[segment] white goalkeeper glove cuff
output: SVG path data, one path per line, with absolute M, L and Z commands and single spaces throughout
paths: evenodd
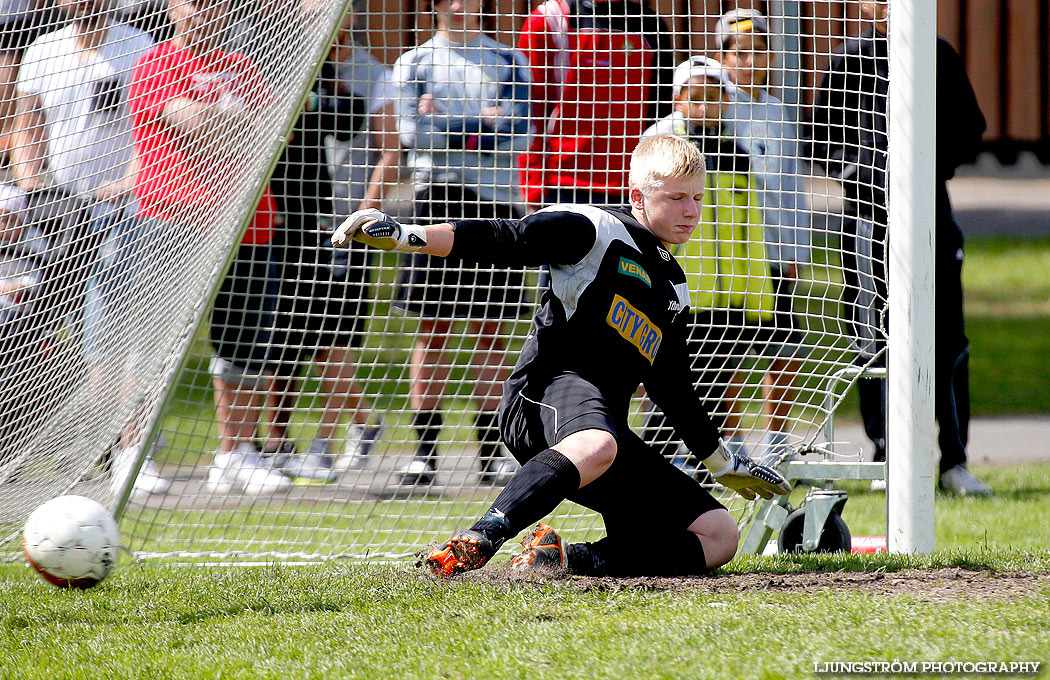
M 710 456 L 702 461 L 712 476 L 722 485 L 737 492 L 750 501 L 759 495 L 766 499 L 772 499 L 775 494 L 789 494 L 792 486 L 781 474 L 769 467 L 757 464 L 747 456 L 731 453 L 720 437 L 718 447 Z
M 342 246 L 352 239 L 382 250 L 394 250 L 408 252 L 418 251 L 427 245 L 427 235 L 425 227 L 417 225 L 403 225 L 393 218 L 378 210 L 370 208 L 354 212 L 336 228 L 331 237 L 333 245 Z
M 714 452 L 702 461 L 705 466 L 713 477 L 717 478 L 729 470 L 732 466 L 732 462 L 733 454 L 728 451 L 724 444 L 724 440 L 719 437 L 719 443 Z

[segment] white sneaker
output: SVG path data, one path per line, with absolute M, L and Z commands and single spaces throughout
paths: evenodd
M 170 489 L 170 482 L 161 476 L 158 468 L 150 457 L 143 462 L 133 486 L 134 492 L 150 494 L 164 494 Z M 137 444 L 123 448 L 113 459 L 110 483 L 112 494 L 119 494 L 132 467 L 139 454 L 140 448 Z
M 241 444 L 233 452 L 215 454 L 214 461 L 209 471 L 207 487 L 210 491 L 217 493 L 230 493 L 235 487 L 247 494 L 258 494 L 286 489 L 292 485 L 291 480 L 273 469 L 258 455 L 250 444 Z
M 332 458 L 327 452 L 328 448 L 326 442 L 315 440 L 307 453 L 284 456 L 279 468 L 283 474 L 297 481 L 330 483 L 335 481 L 339 475 L 333 470 Z
M 124 448 L 115 453 L 111 462 L 110 475 L 110 490 L 115 495 L 119 494 L 123 487 L 126 479 L 130 472 L 133 461 L 137 458 L 140 448 L 138 445 L 133 445 Z
M 335 469 L 340 471 L 364 469 L 367 463 L 367 457 L 375 443 L 381 436 L 383 426 L 381 422 L 373 426 L 367 426 L 352 424 L 348 426 L 345 442 L 344 454 L 336 458 L 334 462 Z
M 887 489 L 887 483 L 885 479 L 876 479 L 871 481 L 870 486 L 870 492 L 885 492 Z
M 433 462 L 428 459 L 414 458 L 405 467 L 398 471 L 398 481 L 399 485 L 408 487 L 417 486 L 424 486 L 433 484 L 436 474 L 436 468 Z
M 964 465 L 960 464 L 948 469 L 940 475 L 939 482 L 941 489 L 963 496 L 988 496 L 993 494 L 993 489 L 976 478 Z
M 170 488 L 170 481 L 161 475 L 158 467 L 152 459 L 149 458 L 144 461 L 134 485 L 134 490 L 152 494 L 162 494 L 167 492 Z
M 490 461 L 487 469 L 481 472 L 479 481 L 483 484 L 498 486 L 505 485 L 516 472 L 518 470 L 518 466 L 514 460 L 508 457 L 502 457 Z

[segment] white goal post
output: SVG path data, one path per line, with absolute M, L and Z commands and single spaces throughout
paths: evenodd
M 57 18 L 32 35 L 11 94 L 8 164 L 0 180 L 0 557 L 13 556 L 24 519 L 39 503 L 66 492 L 90 496 L 118 512 L 124 541 L 137 556 L 184 560 L 405 559 L 484 512 L 515 465 L 494 430 L 499 393 L 549 282 L 544 270 L 495 268 L 328 246 L 330 228 L 358 206 L 377 206 L 403 220 L 520 217 L 551 202 L 622 203 L 626 158 L 644 133 L 686 134 L 710 156 L 705 213 L 695 239 L 675 253 L 690 280 L 696 371 L 706 405 L 727 435 L 757 459 L 851 464 L 862 460 L 866 443 L 836 441 L 830 426 L 858 372 L 888 358 L 890 459 L 887 523 L 890 551 L 912 553 L 933 550 L 932 297 L 933 41 L 936 9 L 918 0 L 889 0 L 894 30 L 890 31 L 888 256 L 893 288 L 871 259 L 886 243 L 856 225 L 872 206 L 851 192 L 850 153 L 877 152 L 875 131 L 850 128 L 828 67 L 842 41 L 871 33 L 858 0 L 823 0 L 818 13 L 795 1 L 690 4 L 672 0 L 567 4 L 558 0 L 478 0 L 478 31 L 443 16 L 444 4 L 369 0 L 94 0 L 94 14 Z M 676 464 L 689 466 L 689 455 L 641 391 L 632 402 L 631 427 Z M 600 516 L 566 501 L 550 520 L 571 540 L 593 540 L 604 532 Z M 701 478 L 744 528 L 767 513 Z M 768 15 L 718 22 L 728 4 L 764 9 Z M 740 84 L 754 60 L 770 77 L 766 87 Z M 723 61 L 717 83 L 708 63 L 688 60 L 701 55 Z M 105 48 L 85 50 L 83 36 L 95 37 Z
M 903 553 L 931 553 L 934 548 L 934 500 L 937 452 L 933 399 L 934 357 L 934 288 L 936 125 L 936 5 L 918 0 L 891 0 L 890 12 L 894 19 L 890 53 L 890 186 L 889 301 L 890 315 L 896 320 L 889 330 L 887 444 L 894 454 L 888 458 L 887 489 L 888 549 Z

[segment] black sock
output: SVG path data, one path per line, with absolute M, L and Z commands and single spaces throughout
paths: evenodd
M 707 573 L 706 558 L 702 544 L 696 535 L 686 530 L 680 530 L 659 534 L 647 534 L 644 538 L 648 547 L 639 548 L 640 537 L 631 535 L 607 536 L 594 543 L 570 544 L 567 549 L 568 569 L 570 573 L 582 575 L 630 577 L 651 576 L 693 576 Z
M 436 444 L 439 438 L 443 420 L 440 412 L 429 410 L 416 411 L 413 417 L 413 424 L 419 440 L 417 458 L 433 462 L 436 457 Z
M 608 571 L 607 565 L 599 551 L 593 549 L 594 543 L 574 543 L 566 546 L 567 570 L 572 574 L 587 576 L 608 576 Z
M 488 512 L 472 526 L 472 530 L 482 532 L 492 541 L 500 544 L 553 511 L 561 501 L 579 489 L 580 481 L 579 471 L 569 459 L 554 449 L 546 449 L 527 462 L 518 470 L 498 496 Z
M 501 457 L 500 446 L 500 434 L 498 428 L 498 412 L 478 412 L 475 417 L 476 436 L 479 443 L 479 456 L 480 469 L 483 474 L 489 472 L 494 461 Z

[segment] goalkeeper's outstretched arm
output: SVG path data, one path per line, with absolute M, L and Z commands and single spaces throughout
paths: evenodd
M 450 223 L 423 226 L 419 225 L 404 225 L 379 210 L 372 208 L 367 208 L 354 212 L 335 229 L 331 237 L 332 245 L 339 246 L 346 245 L 352 239 L 382 250 L 392 250 L 423 253 L 444 257 L 450 255 L 455 237 L 455 227 Z
M 477 219 L 430 225 L 404 224 L 376 209 L 362 209 L 352 214 L 337 227 L 330 238 L 335 246 L 345 245 L 352 239 L 379 249 L 424 253 L 442 257 L 454 257 L 474 262 L 502 266 L 535 266 L 545 264 L 572 264 L 580 261 L 594 245 L 597 233 L 594 224 L 585 216 L 575 212 L 558 210 L 540 211 L 520 220 L 496 219 Z

